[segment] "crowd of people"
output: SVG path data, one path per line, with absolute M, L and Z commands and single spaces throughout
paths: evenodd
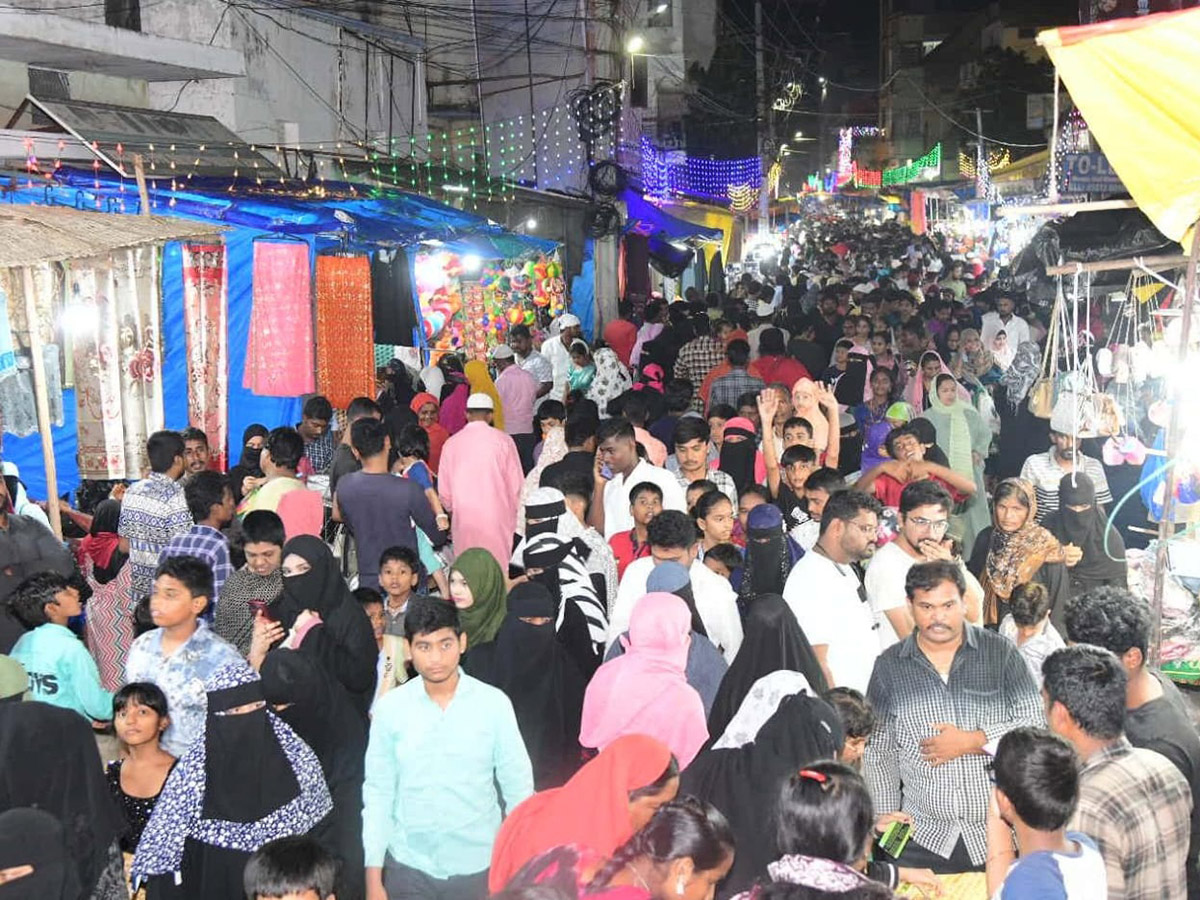
M 936 897 L 952 877 L 974 874 L 989 896 L 1200 900 L 1200 740 L 1179 691 L 1150 666 L 1150 608 L 1129 590 L 1124 538 L 1110 518 L 1110 473 L 1064 417 L 1039 418 L 1028 403 L 1041 371 L 1045 318 L 1002 285 L 900 227 L 810 221 L 775 260 L 721 292 L 627 306 L 588 344 L 570 313 L 537 332 L 518 324 L 484 361 L 447 354 L 418 372 L 395 360 L 379 373 L 378 393 L 335 411 L 323 396 L 308 398 L 299 423 L 251 425 L 229 473 L 214 471 L 203 431 L 158 432 L 147 440 L 152 472 L 135 484 L 92 485 L 61 512 L 75 535 L 66 545 L 18 507 L 19 472 L 4 483 L 0 521 L 0 897 L 351 900 L 571 900 L 617 893 L 613 900 L 888 898 L 904 884 Z

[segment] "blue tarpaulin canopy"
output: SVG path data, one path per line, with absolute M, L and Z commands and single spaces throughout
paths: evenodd
M 631 189 L 626 189 L 620 198 L 627 208 L 627 219 L 624 229 L 624 233 L 635 233 L 646 237 L 672 241 L 685 241 L 691 239 L 719 242 L 723 240 L 723 230 L 715 228 L 711 228 L 678 218 L 662 210 Z

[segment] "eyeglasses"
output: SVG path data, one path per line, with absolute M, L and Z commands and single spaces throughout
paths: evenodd
M 922 517 L 908 516 L 906 520 L 917 527 L 928 528 L 933 531 L 945 531 L 949 524 L 948 519 L 934 520 Z
M 878 531 L 878 527 L 877 523 L 872 523 L 868 524 L 850 521 L 848 524 L 858 529 L 863 535 L 870 536 L 875 536 Z

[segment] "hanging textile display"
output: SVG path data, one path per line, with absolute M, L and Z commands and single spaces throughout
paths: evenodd
M 4 430 L 18 437 L 25 437 L 35 433 L 38 428 L 34 381 L 30 356 L 25 353 L 14 357 L 15 368 L 11 377 L 0 376 L 0 419 L 3 423 Z M 59 346 L 52 344 L 43 345 L 44 369 L 47 381 L 48 406 L 51 424 L 60 428 L 64 422 L 63 397 Z
M 317 388 L 336 409 L 345 409 L 356 396 L 374 397 L 375 388 L 375 370 L 371 291 L 372 280 L 370 262 L 368 257 L 318 256 L 316 264 L 317 322 Z
M 68 274 L 68 315 L 73 324 L 79 467 L 83 479 L 138 479 L 150 469 L 145 444 L 150 434 L 163 428 L 164 417 L 162 393 L 157 251 L 151 250 L 128 251 L 114 256 L 72 262 Z
M 371 302 L 375 343 L 390 345 L 414 346 L 414 330 L 418 323 L 407 253 L 403 248 L 393 250 L 380 250 L 371 259 Z
M 298 242 L 259 241 L 254 244 L 253 280 L 253 302 L 243 381 L 243 387 L 261 396 L 296 397 L 315 391 L 314 368 L 311 279 L 308 244 Z
M 226 467 L 226 449 L 228 442 L 226 284 L 227 278 L 224 246 L 220 244 L 185 244 L 182 249 L 184 308 L 186 320 L 189 424 L 206 433 L 216 464 L 223 471 Z

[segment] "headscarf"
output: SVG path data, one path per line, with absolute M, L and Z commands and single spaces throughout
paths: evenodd
M 956 355 L 958 363 L 963 373 L 977 379 L 981 378 L 993 369 L 997 364 L 995 359 L 989 348 L 982 344 L 980 332 L 973 328 L 965 328 L 960 331 L 960 350 Z M 968 340 L 974 340 L 980 342 L 980 350 L 973 352 L 967 351 L 965 347 Z
M 126 829 L 125 819 L 113 799 L 97 755 L 95 739 L 88 722 L 74 711 L 39 702 L 0 703 L 0 810 L 35 807 L 55 817 L 64 827 L 68 859 L 74 864 L 76 881 L 89 894 L 108 865 L 112 848 Z
M 282 595 L 297 614 L 306 609 L 320 614 L 324 620 L 334 608 L 344 604 L 355 604 L 354 600 L 327 545 L 317 537 L 310 535 L 302 535 L 291 539 L 284 545 L 282 555 L 284 559 L 293 554 L 300 556 L 310 565 L 310 571 L 282 579 L 283 588 Z
M 560 426 L 551 428 L 542 443 L 542 451 L 537 462 L 525 478 L 521 493 L 521 503 L 523 507 L 527 506 L 530 497 L 540 486 L 541 475 L 547 467 L 562 460 L 568 452 L 565 437 L 565 429 Z M 524 533 L 526 513 L 522 512 L 518 517 L 517 528 L 518 533 Z
M 711 745 L 715 749 L 735 749 L 753 742 L 765 723 L 773 716 L 784 699 L 803 692 L 812 695 L 814 690 L 804 675 L 797 671 L 781 669 L 762 676 L 754 683 L 729 723 Z
M 755 469 L 758 450 L 756 429 L 750 420 L 742 417 L 735 417 L 726 422 L 719 460 L 718 468 L 732 478 L 739 494 L 747 487 L 755 483 Z M 744 440 L 732 442 L 728 439 L 732 436 L 742 436 Z
M 569 350 L 574 351 L 579 347 L 589 360 L 584 366 L 577 366 L 572 358 L 568 367 L 568 386 L 571 391 L 588 391 L 597 373 L 597 368 L 586 342 L 580 339 L 576 339 L 571 342 Z
M 496 559 L 487 550 L 480 548 L 469 548 L 461 553 L 453 563 L 452 570 L 460 573 L 466 581 L 471 591 L 473 599 L 472 606 L 458 610 L 462 627 L 467 636 L 468 653 L 472 648 L 494 640 L 505 618 L 507 595 L 505 575 Z
M 687 682 L 685 674 L 691 628 L 691 616 L 684 601 L 672 594 L 650 593 L 639 599 L 632 613 L 628 636 L 621 639 L 626 649 L 625 654 L 602 665 L 588 686 L 584 699 L 580 741 L 586 747 L 604 748 L 623 735 L 648 734 L 669 746 L 683 769 L 691 762 L 708 737 L 702 699 Z
M 887 409 L 885 413 L 885 419 L 909 423 L 915 416 L 915 412 L 909 403 L 903 401 L 899 401 L 891 404 Z
M 816 383 L 808 378 L 800 378 L 792 387 L 794 416 L 806 419 L 810 423 L 813 432 L 814 448 L 818 454 L 827 449 L 829 441 L 829 428 L 827 419 L 815 398 Z M 813 398 L 812 403 L 800 404 L 796 402 L 796 391 L 802 388 L 806 389 L 806 393 Z
M 632 387 L 632 378 L 628 369 L 623 365 L 615 352 L 608 348 L 601 348 L 596 350 L 593 356 L 595 367 L 595 376 L 587 390 L 586 397 L 596 403 L 601 416 L 606 416 L 609 402 L 623 394 Z
M 450 435 L 446 429 L 440 422 L 435 420 L 430 426 L 422 426 L 428 435 L 430 452 L 428 463 L 430 469 L 436 475 L 440 461 L 442 450 Z M 436 397 L 432 394 L 423 392 L 416 395 L 408 406 L 418 418 L 420 409 L 427 404 L 432 403 L 440 409 L 440 405 Z
M 281 570 L 277 569 L 267 576 L 261 576 L 253 572 L 247 565 L 230 575 L 222 587 L 215 616 L 215 628 L 220 636 L 231 643 L 244 655 L 248 654 L 253 629 L 254 613 L 249 603 L 253 600 L 262 600 L 269 604 L 283 593 L 283 580 Z
M 1000 384 L 1006 388 L 1007 399 L 1014 413 L 1018 410 L 1040 374 L 1042 366 L 1042 353 L 1039 345 L 1031 341 L 1019 343 L 1012 361 L 1001 377 Z
M 767 874 L 772 882 L 794 885 L 810 889 L 809 893 L 825 897 L 841 894 L 867 896 L 858 892 L 874 884 L 865 875 L 848 865 L 831 859 L 791 853 L 767 865 Z M 882 885 L 876 885 L 876 889 L 882 894 Z
M 505 819 L 495 838 L 488 882 L 490 892 L 499 892 L 526 862 L 555 847 L 570 844 L 607 858 L 634 833 L 629 811 L 629 793 L 656 783 L 666 772 L 671 762 L 671 752 L 665 745 L 650 737 L 638 734 L 618 738 L 585 765 L 561 788 L 539 792 L 518 805 Z
M 556 613 L 554 601 L 548 590 L 538 584 L 526 583 L 515 586 L 509 596 L 507 614 L 494 641 L 467 655 L 465 665 L 468 673 L 503 691 L 510 700 L 533 767 L 536 786 L 543 789 L 562 785 L 578 768 L 581 752 L 578 738 L 586 679 L 556 636 L 553 623 Z M 532 618 L 550 619 L 546 625 L 536 625 L 523 620 Z
M 753 742 L 737 749 L 707 749 L 682 773 L 680 791 L 709 802 L 725 814 L 735 835 L 738 848 L 733 867 L 722 886 L 723 895 L 733 894 L 748 888 L 778 856 L 775 832 L 778 797 L 784 781 L 797 769 L 815 761 L 834 759 L 844 745 L 844 732 L 837 713 L 823 700 L 804 693 L 784 698 L 775 713 L 763 726 Z
M 935 388 L 931 396 L 931 404 L 924 417 L 934 423 L 936 431 L 941 431 L 940 425 L 945 429 L 944 437 L 940 433 L 938 442 L 946 454 L 952 470 L 966 477 L 973 477 L 974 467 L 970 424 L 968 420 L 968 410 L 975 411 L 957 392 L 953 401 L 949 404 L 945 404 L 938 395 L 937 388 L 947 379 L 955 383 L 957 389 L 961 387 L 954 379 L 952 375 L 939 375 L 935 380 Z
M 773 504 L 761 504 L 751 509 L 747 517 L 746 560 L 739 595 L 744 614 L 751 608 L 756 598 L 771 594 L 781 594 L 794 562 L 784 527 L 782 512 Z
M 194 742 L 169 775 L 135 853 L 131 874 L 135 884 L 148 876 L 180 872 L 187 840 L 250 854 L 267 842 L 286 836 L 307 834 L 334 808 L 317 756 L 284 722 L 265 706 L 260 677 L 244 663 L 221 666 L 205 683 L 208 706 L 204 736 Z M 262 700 L 262 707 L 237 715 L 220 714 Z
M 1108 525 L 1105 515 L 1095 506 L 1095 487 L 1089 476 L 1081 472 L 1062 476 L 1059 486 L 1059 508 L 1048 515 L 1041 524 L 1063 544 L 1071 544 L 1082 549 L 1082 558 L 1070 571 L 1071 578 L 1092 585 L 1114 583 L 1124 586 L 1127 580 L 1127 565 L 1124 545 L 1119 533 Z M 1089 509 L 1079 512 L 1068 507 L 1089 505 Z
M 531 579 L 547 588 L 556 605 L 557 613 L 555 628 L 561 640 L 567 645 L 581 669 L 589 676 L 594 672 L 607 641 L 608 618 L 606 599 L 599 596 L 581 553 L 590 552 L 584 543 L 566 539 L 556 532 L 544 532 L 531 536 L 525 544 L 523 556 L 526 567 L 543 570 Z
M 954 376 L 940 355 L 933 351 L 926 351 L 921 354 L 917 370 L 907 385 L 905 398 L 918 413 L 932 405 L 936 397 L 936 388 L 928 394 L 930 403 L 926 403 L 926 391 L 924 381 L 924 376 L 920 363 L 931 357 L 938 361 L 940 368 L 938 375 Z M 970 396 L 966 389 L 958 384 L 958 395 L 969 402 Z M 936 386 L 937 375 L 933 381 Z
M 995 521 L 984 572 L 989 587 L 996 596 L 1007 600 L 1018 585 L 1028 582 L 1046 561 L 1061 560 L 1061 547 L 1058 540 L 1045 528 L 1035 522 L 1037 508 L 1036 493 L 1030 483 L 1018 478 L 1007 478 L 997 486 L 997 492 L 1006 484 L 1015 485 L 1028 502 L 1028 514 L 1022 526 L 1013 533 L 1004 532 Z
M 780 595 L 763 595 L 749 608 L 745 621 L 743 642 L 722 682 L 708 720 L 708 729 L 714 740 L 721 736 L 757 681 L 763 676 L 779 670 L 789 670 L 801 673 L 816 694 L 821 695 L 828 687 L 819 662 L 805 634 L 788 606 Z
M 665 593 L 672 594 L 683 600 L 688 607 L 691 618 L 691 629 L 693 633 L 707 637 L 707 630 L 696 606 L 689 569 L 676 561 L 665 561 L 654 566 L 648 575 L 646 584 L 648 593 Z
M 493 380 L 485 363 L 478 360 L 472 360 L 465 364 L 464 371 L 470 387 L 470 393 L 481 393 L 490 397 L 493 402 L 493 424 L 496 429 L 504 430 L 503 405 Z
M 447 380 L 442 389 L 442 396 L 439 412 L 439 422 L 451 436 L 466 426 L 466 405 L 471 389 L 464 372 L 452 371 L 446 375 Z
M 263 474 L 260 463 L 262 448 L 251 447 L 248 442 L 255 437 L 267 438 L 269 430 L 263 425 L 255 423 L 249 426 L 243 431 L 242 448 L 239 462 L 229 469 L 229 480 L 234 494 L 235 500 L 239 501 L 242 497 L 242 483 L 246 477 L 262 478 Z
M 81 569 L 84 569 L 85 561 L 90 559 L 93 566 L 93 578 L 100 584 L 106 584 L 113 580 L 128 559 L 128 554 L 120 552 L 118 530 L 122 502 L 112 499 L 107 499 L 98 504 L 94 512 L 88 535 L 80 542 L 77 554 Z
M 27 865 L 33 866 L 33 872 L 16 880 L 0 885 L 0 898 L 7 900 L 77 900 L 84 892 L 80 886 L 76 870 L 69 855 L 64 827 L 54 816 L 40 809 L 30 808 L 9 809 L 0 816 L 0 870 Z

